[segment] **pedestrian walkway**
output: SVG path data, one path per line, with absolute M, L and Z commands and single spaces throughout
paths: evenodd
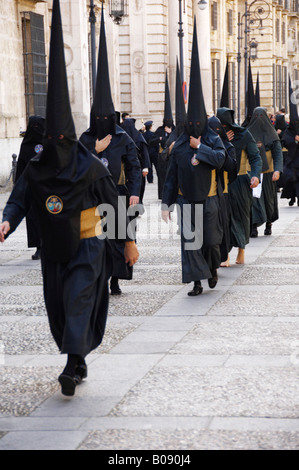
M 160 222 L 156 185 L 147 185 L 145 197 L 147 212 L 139 221 L 138 243 L 141 259 L 134 269 L 134 281 L 120 283 L 124 294 L 119 298 L 112 297 L 106 336 L 102 345 L 88 357 L 89 377 L 76 391 L 73 399 L 62 397 L 57 379 L 65 363 L 65 356 L 60 356 L 50 334 L 43 302 L 40 263 L 30 259 L 35 250 L 27 250 L 25 223 L 0 249 L 0 450 L 96 450 L 124 450 L 299 449 L 299 405 L 298 382 L 299 352 L 299 207 L 288 207 L 287 201 L 280 201 L 280 220 L 274 224 L 273 236 L 265 237 L 261 229 L 259 238 L 252 240 L 246 251 L 246 267 L 234 265 L 236 253 L 232 252 L 232 267 L 219 269 L 219 284 L 211 291 L 205 281 L 203 296 L 191 298 L 186 295 L 191 286 L 181 285 L 180 246 L 175 221 L 172 227 L 173 237 L 167 241 L 166 233 L 169 229 Z M 2 211 L 8 194 L 1 194 L 0 205 Z

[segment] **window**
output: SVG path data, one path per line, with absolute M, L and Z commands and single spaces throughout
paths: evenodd
M 285 44 L 286 42 L 286 24 L 284 21 L 282 24 L 282 43 Z
M 274 108 L 277 109 L 285 108 L 288 109 L 288 71 L 287 66 L 275 65 L 273 69 L 274 75 Z
M 45 46 L 44 31 L 44 25 L 43 16 L 30 12 L 22 12 L 22 19 L 23 50 L 24 64 L 25 88 L 26 109 L 27 119 L 32 115 L 40 115 L 45 117 L 46 111 L 47 81 Z
M 220 103 L 221 95 L 220 71 L 220 60 L 218 59 L 213 59 L 212 62 L 212 85 L 213 105 L 214 113 L 216 114 L 218 108 Z
M 213 1 L 211 5 L 211 26 L 213 30 L 217 30 L 218 22 L 218 6 L 216 1 Z
M 276 19 L 276 42 L 280 42 L 280 20 L 278 19 Z
M 227 13 L 227 31 L 229 35 L 233 35 L 233 11 L 230 9 Z

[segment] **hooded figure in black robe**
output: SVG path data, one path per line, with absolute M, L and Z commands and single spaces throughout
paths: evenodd
M 218 192 L 221 209 L 221 216 L 223 231 L 223 238 L 220 249 L 221 251 L 221 258 L 222 266 L 226 266 L 226 262 L 228 258 L 231 247 L 231 242 L 230 238 L 231 230 L 231 209 L 229 195 L 229 189 L 230 185 L 237 177 L 237 169 L 236 152 L 234 146 L 229 140 L 223 127 L 219 119 L 215 115 L 208 120 L 209 127 L 218 134 L 222 141 L 226 151 L 226 158 L 223 167 L 218 173 L 218 183 L 219 181 Z
M 132 139 L 117 123 L 117 116 L 113 103 L 110 84 L 108 60 L 103 7 L 102 6 L 100 41 L 99 46 L 97 76 L 95 94 L 90 116 L 90 128 L 80 136 L 80 140 L 86 148 L 99 157 L 111 174 L 120 196 L 126 198 L 127 203 L 127 207 L 131 206 L 138 205 L 141 188 L 141 168 L 137 153 L 136 145 Z M 111 249 L 113 253 L 113 272 L 110 286 L 112 295 L 121 295 L 121 290 L 119 284 L 118 279 L 132 280 L 133 270 L 123 260 L 124 244 L 122 245 L 111 240 Z
M 229 63 L 227 59 L 227 61 L 225 73 L 222 90 L 221 98 L 220 103 L 220 108 L 225 107 L 229 108 Z
M 45 124 L 45 120 L 42 116 L 34 115 L 35 116 L 30 116 L 26 132 L 22 142 L 18 159 L 16 173 L 16 183 L 21 176 L 30 160 L 40 152 L 43 148 L 42 144 L 43 140 Z M 35 203 L 33 202 L 32 206 L 26 217 L 28 248 L 36 248 L 36 253 L 31 257 L 34 261 L 40 259 L 40 246 L 41 242 L 40 229 L 37 211 L 36 210 Z
M 179 207 L 181 216 L 179 220 L 181 229 L 182 283 L 194 282 L 193 290 L 187 295 L 194 296 L 202 294 L 201 280 L 208 279 L 211 288 L 215 287 L 217 280 L 217 269 L 220 264 L 220 246 L 223 234 L 220 220 L 219 201 L 217 197 L 217 186 L 216 169 L 222 168 L 225 158 L 225 150 L 220 138 L 209 128 L 202 90 L 197 39 L 196 20 L 194 20 L 194 28 L 191 67 L 188 110 L 183 134 L 177 139 L 171 153 L 170 162 L 164 187 L 162 205 L 162 217 L 167 223 L 172 207 L 176 203 Z
M 145 190 L 146 180 L 151 164 L 149 154 L 149 149 L 148 151 L 149 146 L 142 133 L 136 129 L 135 124 L 135 119 L 130 118 L 126 118 L 121 126 L 125 131 L 133 140 L 136 146 L 138 157 L 140 162 L 141 170 L 141 178 L 140 203 L 142 206 L 143 202 L 143 198 Z
M 43 151 L 30 161 L 15 187 L 3 212 L 3 222 L 0 226 L 0 241 L 12 233 L 29 210 L 32 200 L 36 201 L 41 227 L 42 251 L 42 271 L 44 283 L 44 296 L 51 331 L 61 354 L 68 354 L 68 363 L 59 378 L 63 395 L 74 396 L 76 386 L 87 376 L 87 368 L 84 357 L 100 345 L 104 335 L 108 309 L 108 279 L 109 275 L 106 238 L 103 234 L 103 227 L 101 203 L 114 209 L 116 222 L 119 214 L 118 194 L 112 178 L 105 166 L 96 158 L 77 140 L 71 112 L 65 63 L 63 39 L 59 0 L 53 0 L 46 122 L 46 131 L 43 143 Z M 127 259 L 134 262 L 129 252 L 132 248 L 138 258 L 134 241 L 129 241 L 126 253 Z M 123 213 L 126 214 L 126 208 L 122 207 Z
M 163 125 L 156 129 L 155 136 L 159 138 L 159 153 L 157 169 L 158 183 L 158 199 L 162 199 L 163 189 L 168 166 L 168 163 L 166 159 L 162 157 L 162 153 L 166 146 L 169 138 L 172 132 L 175 128 L 173 118 L 168 79 L 168 75 L 166 71 L 165 86 L 165 97 L 164 114 Z
M 174 129 L 170 135 L 165 145 L 165 147 L 161 155 L 161 156 L 167 163 L 167 169 L 168 167 L 169 159 L 171 154 L 171 150 L 175 142 L 180 136 L 184 132 L 186 119 L 186 112 L 185 101 L 183 92 L 183 88 L 179 66 L 177 59 L 176 72 L 176 94 L 175 98 L 176 116 L 176 124 Z
M 256 107 L 256 94 L 255 96 L 253 81 L 251 67 L 250 59 L 249 58 L 248 75 L 248 89 L 246 95 L 246 118 L 242 125 L 242 127 L 248 127 L 249 124 L 254 110 Z
M 146 141 L 148 145 L 149 156 L 150 160 L 150 165 L 149 172 L 147 178 L 148 183 L 152 184 L 154 181 L 154 177 L 153 168 L 155 168 L 158 175 L 159 147 L 160 137 L 156 136 L 152 129 L 153 125 L 153 121 L 149 120 L 144 123 L 145 129 L 143 136 Z
M 251 210 L 253 199 L 252 192 L 252 188 L 258 186 L 262 169 L 262 160 L 256 143 L 250 132 L 246 129 L 236 124 L 234 120 L 234 111 L 227 108 L 219 108 L 217 111 L 217 116 L 221 122 L 225 130 L 230 141 L 235 146 L 238 174 L 238 176 L 235 181 L 231 183 L 229 193 L 231 209 L 231 241 L 232 247 L 238 247 L 239 251 L 236 262 L 238 264 L 244 264 L 245 252 L 245 248 L 249 241 L 251 229 Z M 248 175 L 251 171 L 251 177 Z
M 259 71 L 257 74 L 256 88 L 255 91 L 255 99 L 256 107 L 260 107 L 261 106 L 260 93 L 260 88 L 259 75 Z
M 299 119 L 297 105 L 293 100 L 293 91 L 290 78 L 289 81 L 289 95 L 290 117 L 290 121 L 288 127 L 284 132 L 281 139 L 282 146 L 288 150 L 284 163 L 283 180 L 283 189 L 281 197 L 286 199 L 290 199 L 289 204 L 292 207 L 295 203 L 297 197 L 297 203 L 299 207 L 299 144 L 298 146 L 299 138 Z
M 260 198 L 253 197 L 252 218 L 252 231 L 251 236 L 258 237 L 258 227 L 266 223 L 265 235 L 271 235 L 272 231 L 272 225 L 279 217 L 278 208 L 277 187 L 277 183 L 283 170 L 283 160 L 282 149 L 279 137 L 267 114 L 267 109 L 258 106 L 254 111 L 248 128 L 255 140 L 259 149 L 263 161 L 267 161 L 268 168 L 262 171 L 263 176 L 262 185 L 262 192 Z

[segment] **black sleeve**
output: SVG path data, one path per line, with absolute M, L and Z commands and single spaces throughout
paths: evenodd
M 7 236 L 11 235 L 14 232 L 28 212 L 31 206 L 32 202 L 32 197 L 30 189 L 28 183 L 23 173 L 15 185 L 13 190 L 5 207 L 3 213 L 3 222 L 7 220 L 10 224 L 11 230 Z
M 150 168 L 151 166 L 151 164 L 149 154 L 148 147 L 146 143 L 141 143 L 142 147 L 142 154 L 143 158 L 142 165 L 142 169 L 146 168 Z
M 130 139 L 127 143 L 126 148 L 126 152 L 124 156 L 124 160 L 126 180 L 126 185 L 128 189 L 130 196 L 139 196 L 141 187 L 141 168 L 139 160 L 137 154 L 136 146 L 134 142 Z
M 226 153 L 223 145 L 219 137 L 216 142 L 213 148 L 209 146 L 204 144 L 205 143 L 200 144 L 198 151 L 197 149 L 197 154 L 196 158 L 201 162 L 203 162 L 211 166 L 216 169 L 221 169 L 225 161 Z
M 164 185 L 163 192 L 162 203 L 162 209 L 166 209 L 163 205 L 165 205 L 169 208 L 175 203 L 178 195 L 178 179 L 177 175 L 178 173 L 175 155 L 176 154 L 172 153 L 170 158 L 170 162 L 168 168 Z

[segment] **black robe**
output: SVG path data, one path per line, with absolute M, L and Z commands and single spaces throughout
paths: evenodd
M 159 149 L 157 169 L 158 179 L 158 199 L 162 199 L 164 185 L 167 171 L 168 167 L 168 162 L 163 158 L 162 157 L 162 153 L 166 146 L 166 144 L 171 134 L 166 132 L 164 126 L 159 126 L 155 132 L 155 136 L 159 138 Z
M 284 133 L 281 140 L 282 146 L 288 150 L 285 160 L 284 164 L 283 177 L 283 189 L 282 193 L 281 198 L 290 199 L 294 200 L 297 196 L 299 202 L 299 144 L 294 140 L 297 133 L 291 125 Z
M 217 112 L 217 116 L 225 128 L 226 125 L 226 132 L 233 129 L 234 135 L 234 139 L 230 142 L 235 146 L 238 174 L 236 180 L 230 184 L 229 190 L 229 194 L 231 210 L 231 247 L 237 247 L 243 249 L 249 243 L 251 228 L 251 211 L 253 200 L 252 190 L 250 187 L 250 181 L 249 170 L 252 177 L 257 177 L 259 180 L 262 169 L 262 160 L 255 140 L 248 130 L 235 124 L 233 120 L 233 112 L 225 108 L 220 108 Z
M 282 174 L 283 170 L 283 158 L 280 140 L 276 140 L 270 145 L 266 146 L 266 152 L 271 152 L 271 159 L 273 163 L 273 169 L 272 171 L 268 170 L 263 174 L 262 191 L 260 198 L 253 198 L 252 215 L 252 223 L 259 227 L 265 223 L 273 223 L 278 220 L 279 216 L 277 189 L 277 183 L 272 181 L 273 171 L 278 171 Z
M 94 237 L 81 240 L 76 255 L 67 263 L 55 262 L 47 257 L 42 246 L 42 271 L 44 283 L 44 296 L 51 332 L 60 351 L 64 354 L 76 354 L 84 357 L 101 344 L 104 334 L 108 311 L 108 279 L 111 274 L 109 247 L 106 240 Z M 15 230 L 26 214 L 32 201 L 33 197 L 30 187 L 23 175 L 16 185 L 3 212 L 3 221 L 9 221 L 12 229 L 9 235 Z M 110 204 L 115 210 L 116 218 L 115 222 L 117 228 L 118 200 L 118 194 L 110 175 L 95 181 L 86 191 L 83 198 L 82 210 L 96 207 L 100 204 Z
M 36 156 L 43 148 L 42 144 L 43 140 L 44 124 L 45 120 L 40 116 L 31 116 L 29 119 L 28 126 L 23 140 L 21 146 L 16 169 L 16 178 L 15 183 L 20 178 L 30 160 Z M 41 238 L 39 220 L 37 211 L 34 201 L 26 217 L 27 239 L 28 248 L 40 248 Z
M 126 197 L 127 208 L 129 205 L 129 200 L 130 196 L 139 196 L 141 189 L 141 168 L 137 153 L 136 146 L 131 138 L 120 126 L 116 126 L 116 133 L 112 135 L 112 139 L 110 144 L 101 154 L 96 154 L 95 148 L 97 137 L 88 131 L 82 134 L 80 141 L 89 151 L 98 156 L 108 169 L 111 174 L 120 196 Z M 110 244 L 113 255 L 113 271 L 112 276 L 121 279 L 131 280 L 133 276 L 133 268 L 129 267 L 124 261 L 124 244 L 110 240 Z
M 143 133 L 144 138 L 148 144 L 148 149 L 149 153 L 150 163 L 149 173 L 147 179 L 148 183 L 153 183 L 154 180 L 153 175 L 153 167 L 155 167 L 158 176 L 158 166 L 159 148 L 159 144 L 160 138 L 153 132 L 149 130 Z
M 209 198 L 212 179 L 212 170 L 221 168 L 225 160 L 225 150 L 220 138 L 211 130 L 206 130 L 201 138 L 201 144 L 198 150 L 190 148 L 190 137 L 185 133 L 179 137 L 174 146 L 172 151 L 163 191 L 162 209 L 171 209 L 174 204 L 178 205 L 181 210 L 180 226 L 181 239 L 182 273 L 182 282 L 186 283 L 212 278 L 212 271 L 215 267 L 215 260 L 212 247 L 220 244 L 223 235 L 219 221 L 219 202 L 213 197 Z M 184 206 L 190 213 L 189 230 L 196 234 L 193 239 L 186 236 L 184 210 Z M 202 240 L 200 245 L 190 246 L 190 242 Z M 196 214 L 202 216 L 201 223 L 196 222 Z

